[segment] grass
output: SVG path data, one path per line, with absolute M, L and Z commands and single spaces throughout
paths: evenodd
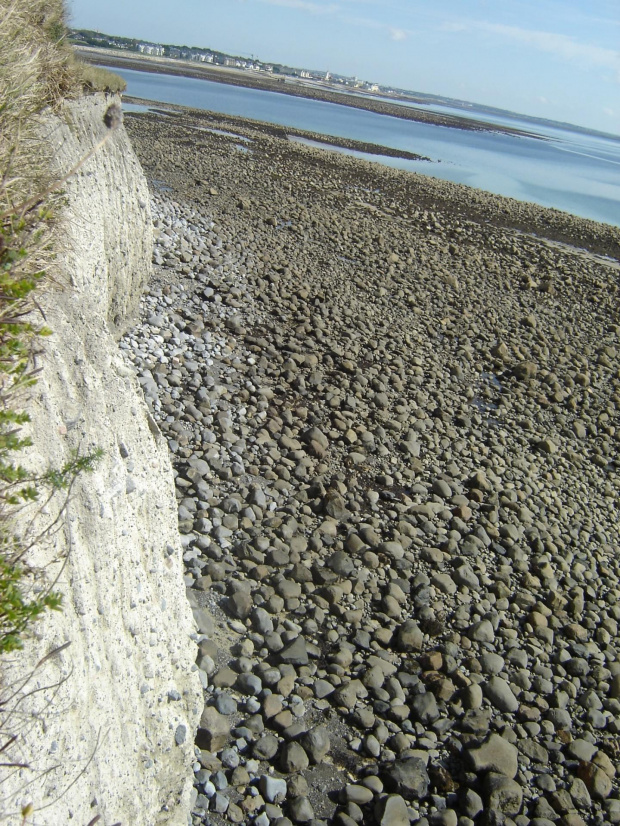
M 49 160 L 37 132 L 39 115 L 45 108 L 57 108 L 65 97 L 75 94 L 77 87 L 75 73 L 70 61 L 69 47 L 63 37 L 55 41 L 63 25 L 63 7 L 59 0 L 0 0 L 0 142 L 0 213 L 6 230 L 7 214 L 18 204 L 45 188 L 49 177 Z M 30 232 L 38 222 L 34 216 L 15 216 L 14 220 L 28 219 L 19 232 Z
M 107 70 L 78 61 L 75 62 L 78 70 L 78 77 L 84 88 L 88 92 L 123 93 L 126 88 L 126 82 L 118 75 Z

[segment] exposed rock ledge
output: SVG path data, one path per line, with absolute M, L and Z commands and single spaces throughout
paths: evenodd
M 27 691 L 65 679 L 50 705 L 52 690 L 36 694 L 21 708 L 40 715 L 26 718 L 18 757 L 32 767 L 18 772 L 2 786 L 2 796 L 12 793 L 12 811 L 33 800 L 41 822 L 84 826 L 100 813 L 102 826 L 122 822 L 123 826 L 186 825 L 188 820 L 194 731 L 203 704 L 200 682 L 192 667 L 195 659 L 194 624 L 184 588 L 172 471 L 166 446 L 146 409 L 140 387 L 121 357 L 113 335 L 129 320 L 149 275 L 152 240 L 147 184 L 124 129 L 120 129 L 67 185 L 68 202 L 65 214 L 64 287 L 51 288 L 43 303 L 47 322 L 54 332 L 47 346 L 31 412 L 34 445 L 27 461 L 33 467 L 60 466 L 77 447 L 83 454 L 99 446 L 106 453 L 94 473 L 78 478 L 52 546 L 35 550 L 39 562 L 69 553 L 58 587 L 64 595 L 64 610 L 39 622 L 38 637 L 18 660 L 33 663 L 66 642 L 71 644 L 34 674 Z M 60 171 L 68 171 L 106 132 L 102 118 L 111 99 L 100 96 L 67 105 L 61 117 L 49 122 L 49 136 Z M 58 565 L 50 564 L 48 573 L 58 573 Z M 8 823 L 22 823 L 18 816 Z

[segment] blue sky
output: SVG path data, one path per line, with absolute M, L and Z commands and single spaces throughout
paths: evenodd
M 383 84 L 453 97 L 620 134 L 620 0 L 388 0 L 174 0 L 68 0 L 73 26 L 160 42 L 201 46 L 306 68 L 327 70 Z

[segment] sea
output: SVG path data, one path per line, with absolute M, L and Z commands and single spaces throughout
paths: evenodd
M 192 78 L 115 68 L 110 68 L 127 81 L 126 95 L 155 102 L 182 105 L 218 113 L 269 122 L 284 127 L 369 143 L 426 156 L 431 161 L 414 161 L 341 149 L 335 150 L 366 158 L 370 161 L 466 185 L 489 192 L 560 210 L 620 227 L 620 139 L 553 126 L 543 122 L 520 121 L 518 116 L 491 116 L 494 123 L 520 129 L 529 134 L 521 136 L 491 131 L 474 131 L 411 121 L 337 104 Z M 425 111 L 462 116 L 489 122 L 489 115 L 472 107 L 465 112 L 445 106 L 420 105 L 411 107 Z

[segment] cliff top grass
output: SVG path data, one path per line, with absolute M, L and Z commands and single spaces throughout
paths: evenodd
M 40 187 L 50 165 L 41 155 L 41 147 L 37 139 L 37 124 L 40 113 L 49 108 L 57 109 L 65 98 L 78 96 L 82 92 L 122 92 L 126 84 L 120 77 L 106 70 L 90 66 L 76 59 L 68 40 L 63 0 L 0 0 L 0 170 L 2 177 L 1 205 L 11 201 L 17 191 L 24 197 Z
M 78 77 L 85 91 L 89 92 L 122 93 L 126 88 L 126 82 L 118 75 L 108 70 L 85 63 L 76 59 L 76 65 L 78 72 Z
M 38 117 L 45 108 L 57 108 L 63 99 L 74 94 L 77 88 L 75 69 L 72 65 L 70 49 L 65 39 L 64 11 L 61 0 L 0 0 L 0 162 L 1 183 L 0 187 L 0 209 L 3 214 L 19 203 L 27 201 L 36 191 L 45 189 L 48 178 L 49 163 L 37 135 Z

